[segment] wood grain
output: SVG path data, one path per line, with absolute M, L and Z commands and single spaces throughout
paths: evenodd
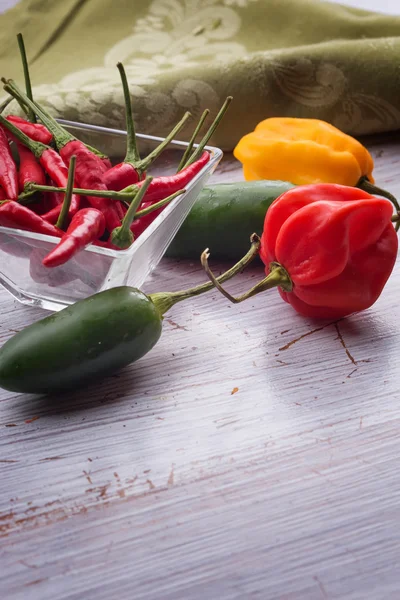
M 86 391 L 47 399 L 0 392 L 0 597 L 9 600 L 209 599 L 312 600 L 394 600 L 400 597 L 399 557 L 400 447 L 399 428 L 400 268 L 398 264 L 381 298 L 369 311 L 332 323 L 317 323 L 297 316 L 273 291 L 234 307 L 215 291 L 173 308 L 165 320 L 163 336 L 155 349 L 138 363 Z M 400 196 L 400 144 L 396 135 L 367 140 L 376 161 L 376 182 Z M 179 289 L 205 280 L 197 262 L 164 260 L 146 286 L 147 291 Z M 1 290 L 0 344 L 19 329 L 43 316 L 43 311 L 21 306 Z M 221 181 L 241 180 L 241 171 L 228 155 L 213 179 Z M 247 289 L 262 273 L 254 266 L 228 284 L 233 293 Z M 211 261 L 216 272 L 227 266 Z

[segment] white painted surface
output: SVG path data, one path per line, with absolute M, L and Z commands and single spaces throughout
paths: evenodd
M 0 392 L 0 597 L 9 600 L 203 599 L 318 600 L 395 600 L 400 597 L 399 454 L 400 264 L 379 300 L 369 311 L 324 327 L 298 316 L 272 291 L 235 308 L 215 291 L 174 308 L 165 320 L 164 333 L 157 347 L 137 364 L 85 392 L 46 400 Z M 180 289 L 205 279 L 197 263 L 164 260 L 146 290 Z M 395 140 L 372 144 L 377 182 L 399 195 L 400 144 Z M 41 311 L 20 306 L 1 290 L 0 344 L 19 329 L 43 316 Z M 253 267 L 228 285 L 234 293 L 246 289 L 261 273 Z M 227 159 L 219 171 L 220 180 L 241 179 Z

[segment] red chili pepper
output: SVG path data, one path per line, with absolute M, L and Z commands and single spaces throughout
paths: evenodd
M 49 192 L 43 195 L 46 197 L 46 198 L 49 205 L 49 211 L 53 208 L 57 207 L 63 203 L 64 196 L 64 192 Z M 55 182 L 50 178 L 46 176 L 46 185 L 51 186 L 57 187 Z
M 396 233 L 391 221 L 393 210 L 391 202 L 385 199 L 377 198 L 359 189 L 335 184 L 316 184 L 296 187 L 284 193 L 272 203 L 266 214 L 261 242 L 260 255 L 266 266 L 267 277 L 248 292 L 232 301 L 241 301 L 271 287 L 277 287 L 283 299 L 302 315 L 313 318 L 335 319 L 369 308 L 379 297 L 393 269 L 397 255 L 398 242 Z
M 32 140 L 21 131 L 13 124 L 0 115 L 0 124 L 4 126 L 18 141 L 32 152 L 44 170 L 57 185 L 59 187 L 66 187 L 68 179 L 68 169 L 63 160 L 57 152 L 48 146 Z M 69 216 L 72 218 L 79 208 L 80 204 L 80 200 L 79 196 L 74 194 L 70 205 Z M 52 210 L 58 212 L 54 222 L 56 222 L 61 209 L 61 205 Z M 50 221 L 47 213 L 43 218 Z M 0 128 L 0 131 L 5 135 L 3 129 Z
M 100 159 L 86 148 L 84 144 L 77 140 L 72 140 L 59 151 L 69 165 L 70 156 L 76 155 L 76 172 L 75 179 L 77 186 L 87 189 L 91 189 L 103 191 L 107 191 L 108 189 L 103 180 L 104 170 Z M 101 211 L 105 215 L 107 229 L 111 231 L 119 226 L 121 221 L 118 210 L 115 205 L 115 201 L 105 198 L 87 196 L 87 200 L 91 206 Z
M 208 162 L 210 158 L 208 151 L 204 151 L 199 159 L 195 162 L 186 167 L 174 175 L 153 178 L 145 195 L 144 203 L 154 203 L 186 187 L 191 180 L 195 177 Z M 135 186 L 139 188 L 143 186 L 143 182 L 140 182 Z
M 44 171 L 40 164 L 37 161 L 33 153 L 22 144 L 17 141 L 17 145 L 19 157 L 19 169 L 18 173 L 19 191 L 23 193 L 26 183 L 34 183 L 40 185 L 46 185 L 46 176 Z
M 3 129 L 0 127 L 0 184 L 3 188 L 7 198 L 14 200 L 18 198 L 18 177 L 16 165 L 12 156 L 7 137 Z
M 15 228 L 53 236 L 60 237 L 62 233 L 61 231 L 46 221 L 27 207 L 22 205 L 15 201 L 11 200 L 5 200 L 0 206 L 0 226 Z
M 74 216 L 67 230 L 56 247 L 42 260 L 45 267 L 55 267 L 64 264 L 80 251 L 103 235 L 106 227 L 105 218 L 102 212 L 93 208 L 87 208 L 78 211 Z
M 40 142 L 48 146 L 52 141 L 52 135 L 50 131 L 43 125 L 39 123 L 32 123 L 28 121 L 21 117 L 14 115 L 9 115 L 5 118 L 13 124 L 32 140 Z
M 4 200 L 6 199 L 6 195 L 4 190 L 1 186 L 0 189 L 0 201 Z
M 112 164 L 110 159 L 109 158 L 105 156 L 106 157 L 101 157 L 101 160 L 105 168 L 105 172 L 110 169 L 112 168 Z

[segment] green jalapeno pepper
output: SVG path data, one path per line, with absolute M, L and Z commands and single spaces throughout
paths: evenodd
M 293 184 L 287 182 L 262 180 L 256 181 L 218 184 L 205 187 L 200 194 L 195 204 L 166 252 L 166 256 L 178 258 L 197 258 L 203 249 L 205 243 L 209 244 L 214 258 L 236 260 L 245 253 L 248 245 L 249 236 L 254 232 L 261 234 L 266 213 L 272 202 L 282 194 L 292 188 Z
M 47 393 L 79 387 L 101 378 L 139 359 L 151 350 L 161 336 L 163 314 L 176 303 L 208 291 L 215 286 L 211 281 L 185 291 L 147 295 L 137 289 L 125 286 L 103 291 L 78 302 L 29 326 L 9 339 L 0 350 L 0 387 L 11 391 L 31 393 Z M 253 236 L 251 248 L 239 262 L 218 278 L 219 282 L 226 281 L 242 270 L 259 252 L 259 236 Z

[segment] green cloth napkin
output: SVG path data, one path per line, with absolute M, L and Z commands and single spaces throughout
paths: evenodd
M 400 127 L 400 17 L 388 16 L 313 0 L 134 0 L 22 0 L 17 6 L 0 16 L 0 75 L 23 82 L 16 38 L 18 31 L 23 33 L 31 66 L 35 97 L 56 116 L 88 123 L 119 128 L 124 127 L 124 107 L 117 62 L 124 62 L 131 88 L 137 131 L 164 136 L 188 109 L 197 119 L 207 106 L 213 117 L 228 94 L 235 98 L 212 142 L 224 149 L 232 149 L 240 138 L 261 120 L 270 116 L 312 117 L 327 120 L 346 132 L 357 135 L 392 130 Z M 179 136 L 186 140 L 194 128 L 191 122 Z

